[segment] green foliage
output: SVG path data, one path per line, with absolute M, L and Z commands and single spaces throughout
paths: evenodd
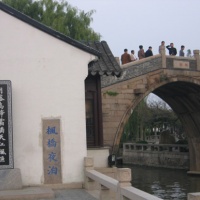
M 102 36 L 98 33 L 94 32 L 90 25 L 93 20 L 92 16 L 96 10 L 93 10 L 86 12 L 70 5 L 64 0 L 60 1 L 56 0 L 41 0 L 37 1 L 31 0 L 2 0 L 2 2 L 29 16 L 34 19 L 58 31 L 59 32 L 64 34 L 74 39 L 81 41 L 99 41 Z
M 179 140 L 175 143 L 178 144 L 188 144 L 188 141 L 185 139 L 181 139 L 183 140 Z
M 143 99 L 137 107 L 135 108 L 130 117 L 124 128 L 124 132 L 121 139 L 122 144 L 124 142 L 131 142 L 135 141 L 139 138 L 141 138 L 141 133 L 145 127 L 143 126 L 145 122 L 148 115 L 147 108 L 146 99 Z
M 170 79 L 164 74 L 162 75 L 160 75 L 160 79 L 161 83 L 162 81 L 166 81 Z
M 146 98 L 145 100 L 144 98 L 133 111 L 128 121 L 125 125 L 123 134 L 120 143 L 127 142 L 145 141 L 146 136 L 155 135 L 155 128 L 161 131 L 168 129 L 172 131 L 176 130 L 176 133 L 181 136 L 184 131 L 181 123 L 174 112 L 168 107 L 167 106 L 165 102 L 161 101 L 151 101 L 153 102 L 147 104 Z
M 119 94 L 116 92 L 110 91 L 106 91 L 106 95 L 107 94 L 110 96 L 117 96 Z

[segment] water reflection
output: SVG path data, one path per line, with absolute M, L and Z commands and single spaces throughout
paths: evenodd
M 144 191 L 166 200 L 186 200 L 187 198 L 187 193 L 196 192 L 200 192 L 200 176 L 194 177 L 196 176 L 189 176 L 187 175 L 187 171 L 183 170 L 170 169 L 158 168 L 139 166 L 125 165 L 123 165 L 123 167 L 127 167 L 132 169 L 132 186 Z

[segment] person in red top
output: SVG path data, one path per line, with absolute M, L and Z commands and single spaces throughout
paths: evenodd
M 124 49 L 124 54 L 121 55 L 121 61 L 122 65 L 127 63 L 131 62 L 131 57 L 129 53 L 128 55 L 128 50 L 126 49 Z

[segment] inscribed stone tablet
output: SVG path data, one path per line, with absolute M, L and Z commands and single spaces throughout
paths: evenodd
M 190 66 L 188 61 L 184 61 L 174 60 L 174 68 L 180 68 L 185 69 L 189 69 Z
M 44 183 L 47 184 L 51 184 L 62 183 L 61 168 L 61 157 L 60 138 L 60 119 L 44 119 L 42 120 L 43 128 L 42 126 L 43 138 L 43 155 L 44 175 Z
M 12 108 L 11 101 L 12 97 L 11 86 L 11 81 L 7 80 L 0 80 L 0 169 L 3 169 L 14 168 L 13 157 L 13 137 L 12 128 Z

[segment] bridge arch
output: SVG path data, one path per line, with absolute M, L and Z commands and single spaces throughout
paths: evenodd
M 155 94 L 168 103 L 177 115 L 184 126 L 189 139 L 190 157 L 190 171 L 200 171 L 200 71 L 196 70 L 190 70 L 159 68 L 142 75 L 115 83 L 105 87 L 102 89 L 103 117 L 104 141 L 104 146 L 110 146 L 115 151 L 118 147 L 124 127 L 131 114 L 131 110 L 135 108 L 141 100 L 151 92 Z
M 198 107 L 200 109 L 200 80 L 192 79 L 188 77 L 183 80 L 182 81 L 182 77 L 177 77 L 177 80 L 171 80 L 173 81 L 168 80 L 167 82 L 163 82 L 157 85 L 150 88 L 143 94 L 136 97 L 127 108 L 127 109 L 122 117 L 117 130 L 114 141 L 113 146 L 118 145 L 122 136 L 123 131 L 124 127 L 131 115 L 133 109 L 135 109 L 140 102 L 144 98 L 151 93 L 155 94 L 166 102 L 178 116 L 181 121 L 185 127 L 186 131 L 189 128 L 185 125 L 190 121 L 188 117 L 192 118 L 196 117 L 190 114 L 193 113 L 197 112 L 197 111 Z M 191 131 L 187 131 L 189 136 L 193 137 L 193 136 Z M 187 116 L 188 120 L 189 121 L 187 121 L 183 119 Z M 200 134 L 200 129 L 199 131 L 199 136 Z M 200 111 L 200 110 L 198 110 L 199 113 Z M 187 114 L 186 116 L 184 115 Z M 200 127 L 200 122 L 199 125 Z

